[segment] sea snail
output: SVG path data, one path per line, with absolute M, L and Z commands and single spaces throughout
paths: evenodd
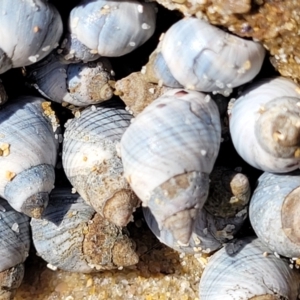
M 188 244 L 182 245 L 176 241 L 169 230 L 163 228 L 159 230 L 157 223 L 149 208 L 143 207 L 144 216 L 147 223 L 152 231 L 160 241 L 179 252 L 192 253 L 209 253 L 222 247 L 223 244 L 233 239 L 236 233 L 238 232 L 247 216 L 247 205 L 250 198 L 250 185 L 247 177 L 243 174 L 225 167 L 218 166 L 214 168 L 210 176 L 210 185 L 209 194 L 203 208 L 199 210 L 195 220 L 195 226 Z
M 0 196 L 7 200 L 14 209 L 36 218 L 40 217 L 48 201 L 48 193 L 53 189 L 55 178 L 54 167 L 56 163 L 57 152 L 59 140 L 59 124 L 54 112 L 51 108 L 50 103 L 41 98 L 30 96 L 24 96 L 10 100 L 0 113 Z
M 77 41 L 65 44 L 65 48 L 70 45 L 69 55 L 73 53 L 77 60 L 82 55 L 82 60 L 88 59 L 88 55 L 85 55 L 83 49 L 78 44 L 79 42 L 83 44 L 91 54 L 97 54 L 108 57 L 125 55 L 140 46 L 150 38 L 154 32 L 156 19 L 155 3 L 141 2 L 134 0 L 121 1 L 111 0 L 83 0 L 75 7 L 72 10 L 69 17 L 69 31 L 71 35 L 71 39 L 76 37 Z
M 20 285 L 24 276 L 24 267 L 23 263 L 26 259 L 28 255 L 31 241 L 30 236 L 30 232 L 29 217 L 14 210 L 5 200 L 0 198 L 0 299 L 4 300 L 13 299 L 16 290 Z
M 1 16 L 0 23 L 0 73 L 3 73 L 9 69 L 29 65 L 35 63 L 48 55 L 52 50 L 58 46 L 58 42 L 62 34 L 63 27 L 61 18 L 56 8 L 51 4 L 44 0 L 25 1 L 13 0 L 2 0 L 0 3 L 0 12 Z
M 269 172 L 277 172 L 279 173 L 288 172 L 299 168 L 300 164 L 300 88 L 297 84 L 290 80 L 282 77 L 266 79 L 253 84 L 241 94 L 239 98 L 234 101 L 229 110 L 229 124 L 232 141 L 237 152 L 247 163 L 258 169 Z
M 287 260 L 281 259 L 270 253 L 267 247 L 257 238 L 244 238 L 227 244 L 227 245 L 210 257 L 209 261 L 205 268 L 200 280 L 199 291 L 200 300 L 271 300 L 282 299 L 289 300 L 298 299 L 300 285 L 299 284 L 299 274 L 297 270 L 291 269 Z
M 300 257 L 299 212 L 300 173 L 298 170 L 291 173 L 285 174 L 274 174 L 265 172 L 259 177 L 257 185 L 250 202 L 249 211 L 249 215 L 252 226 L 258 236 L 267 247 L 272 251 L 284 256 L 292 258 L 296 257 Z
M 123 169 L 122 162 L 119 156 L 116 148 L 119 143 L 124 132 L 129 125 L 132 117 L 122 106 L 114 101 L 108 101 L 101 105 L 88 107 L 81 112 L 79 118 L 78 116 L 66 123 L 66 129 L 64 135 L 62 158 L 63 166 L 67 177 L 73 186 L 83 199 L 95 209 L 99 213 L 113 223 L 119 226 L 124 226 L 132 219 L 132 213 L 140 202 L 123 176 Z
M 53 101 L 60 103 L 64 102 L 72 104 L 76 106 L 86 106 L 92 104 L 96 104 L 109 99 L 113 96 L 113 91 L 109 83 L 112 78 L 112 69 L 108 60 L 104 58 L 101 58 L 96 61 L 87 63 L 66 64 L 61 62 L 57 56 L 53 54 L 47 57 L 42 61 L 28 68 L 28 78 L 32 85 L 44 96 Z
M 147 106 L 133 121 L 123 135 L 121 141 L 121 156 L 124 168 L 124 175 L 134 191 L 141 200 L 144 206 L 148 206 L 155 218 L 160 229 L 165 228 L 171 231 L 175 239 L 184 244 L 188 243 L 193 230 L 195 218 L 198 210 L 202 207 L 207 197 L 209 186 L 209 175 L 212 169 L 219 150 L 221 130 L 220 125 L 220 118 L 217 106 L 210 97 L 198 92 L 179 89 L 174 89 L 167 92 Z
M 58 268 L 66 271 L 87 273 L 111 269 L 133 265 L 137 263 L 139 258 L 135 251 L 135 244 L 122 229 L 103 218 L 77 194 L 72 194 L 70 188 L 55 188 L 50 195 L 49 204 L 45 210 L 42 219 L 32 219 L 30 224 L 32 229 L 33 241 L 35 247 L 38 255 L 48 262 L 50 268 L 54 269 Z
M 244 39 L 225 32 L 203 20 L 193 17 L 189 17 L 181 20 L 172 25 L 163 36 L 156 52 L 150 59 L 149 65 L 146 65 L 146 73 L 148 68 L 152 69 L 151 73 L 159 81 L 163 84 L 178 88 L 178 84 L 187 89 L 208 92 L 221 93 L 228 96 L 234 88 L 252 80 L 257 75 L 261 68 L 265 55 L 265 51 L 263 47 L 260 43 Z

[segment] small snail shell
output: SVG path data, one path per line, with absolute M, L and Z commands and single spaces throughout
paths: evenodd
M 127 1 L 120 1 L 112 0 L 108 1 L 102 0 L 93 1 L 89 0 L 84 0 L 71 11 L 69 19 L 69 29 L 70 33 L 75 35 L 80 42 L 89 48 L 92 53 L 97 53 L 103 56 L 120 56 L 129 53 L 147 41 L 152 35 L 155 29 L 156 15 L 154 3 L 141 2 L 133 0 Z
M 132 214 L 139 202 L 123 175 L 123 169 L 122 162 L 117 153 L 117 146 L 124 132 L 129 125 L 132 117 L 130 113 L 114 102 L 110 102 L 113 104 L 106 104 L 102 106 L 94 106 L 84 109 L 78 118 L 75 118 L 68 122 L 65 130 L 64 137 L 62 159 L 64 170 L 70 182 L 82 197 L 89 204 L 99 213 L 113 223 L 119 226 L 124 226 L 130 221 Z
M 113 96 L 113 92 L 109 82 L 111 78 L 112 69 L 108 59 L 102 58 L 96 61 L 87 63 L 66 64 L 61 62 L 58 57 L 54 55 L 50 55 L 42 61 L 29 68 L 30 71 L 28 77 L 34 87 L 38 89 L 42 95 L 55 102 L 62 103 L 62 101 L 78 106 L 85 106 L 102 102 L 109 99 Z
M 31 226 L 34 245 L 39 255 L 52 266 L 68 271 L 86 273 L 133 265 L 138 262 L 138 257 L 134 250 L 135 245 L 122 230 L 121 228 L 109 222 L 98 214 L 77 194 L 72 194 L 70 188 L 59 188 L 53 190 L 50 195 L 49 203 L 43 215 L 43 219 L 31 219 Z
M 239 86 L 251 80 L 257 75 L 261 68 L 265 55 L 265 51 L 262 45 L 254 41 L 246 40 L 225 32 L 203 20 L 192 17 L 188 17 L 181 20 L 172 25 L 164 35 L 161 42 L 161 53 L 166 64 L 172 75 L 184 88 L 206 92 L 222 93 L 228 96 L 231 92 L 232 88 Z M 160 71 L 157 66 L 157 72 L 164 72 L 165 66 Z
M 281 259 L 270 253 L 260 240 L 256 238 L 245 238 L 228 244 L 210 257 L 209 261 L 205 268 L 200 280 L 199 291 L 199 298 L 202 300 L 264 300 L 289 299 L 297 299 L 299 288 L 299 274 L 296 269 L 291 269 L 287 260 Z
M 0 36 L 0 60 L 1 62 L 0 73 L 2 73 L 13 67 L 13 68 L 25 66 L 35 63 L 48 55 L 57 46 L 63 30 L 63 26 L 61 18 L 56 8 L 51 4 L 43 0 L 28 1 L 10 0 L 4 0 L 0 2 L 1 19 L 0 22 L 1 31 Z
M 15 211 L 5 200 L 0 198 L 0 299 L 13 299 L 13 296 L 23 280 L 24 272 L 24 267 L 23 263 L 27 258 L 31 242 L 30 233 L 29 218 L 23 214 Z
M 265 172 L 259 177 L 258 182 L 251 199 L 249 209 L 249 215 L 252 226 L 258 236 L 269 249 L 281 255 L 288 257 L 300 257 L 299 213 L 299 209 L 300 177 L 300 172 L 296 171 L 288 174 L 274 174 Z
M 210 175 L 210 188 L 208 197 L 202 209 L 198 213 L 195 219 L 195 226 L 188 244 L 181 244 L 176 241 L 169 230 L 163 229 L 159 230 L 158 225 L 155 219 L 148 208 L 143 207 L 144 216 L 147 223 L 150 228 L 160 241 L 179 252 L 192 253 L 209 253 L 222 247 L 222 245 L 232 239 L 242 226 L 247 215 L 247 204 L 250 198 L 250 186 L 247 177 L 243 174 L 224 167 L 215 167 Z
M 0 113 L 0 196 L 7 200 L 14 209 L 36 218 L 40 217 L 44 208 L 47 204 L 48 200 L 48 193 L 52 190 L 55 179 L 54 167 L 56 162 L 58 143 L 58 135 L 54 134 L 58 127 L 56 116 L 50 106 L 49 102 L 45 102 L 42 98 L 27 96 L 23 96 L 9 102 L 3 109 L 4 113 Z
M 209 175 L 212 169 L 219 150 L 220 142 L 220 118 L 217 106 L 208 96 L 198 92 L 179 89 L 174 89 L 167 92 L 149 105 L 136 117 L 122 137 L 121 142 L 121 155 L 124 167 L 124 174 L 136 194 L 142 201 L 144 206 L 148 206 L 155 217 L 160 229 L 164 228 L 170 230 L 176 239 L 185 244 L 189 241 L 197 211 L 202 207 L 207 197 L 209 185 Z
M 276 77 L 278 78 L 266 79 L 250 86 L 233 104 L 229 113 L 230 117 L 229 121 L 231 138 L 235 148 L 239 155 L 248 163 L 254 167 L 264 171 L 273 172 L 288 172 L 299 168 L 300 164 L 300 101 L 299 86 L 292 81 L 282 77 Z

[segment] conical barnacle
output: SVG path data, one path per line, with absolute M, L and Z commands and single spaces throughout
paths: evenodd
M 155 29 L 156 17 L 155 4 L 147 2 L 141 2 L 134 0 L 129 1 L 103 0 L 92 1 L 90 0 L 83 0 L 75 7 L 72 10 L 69 17 L 69 32 L 76 36 L 77 40 L 90 49 L 94 53 L 107 57 L 124 55 L 132 51 L 144 43 L 151 37 Z
M 51 100 L 59 103 L 66 102 L 78 106 L 86 106 L 92 104 L 96 104 L 110 99 L 113 95 L 113 91 L 110 82 L 112 78 L 112 69 L 108 60 L 104 58 L 101 58 L 96 61 L 87 63 L 66 64 L 61 62 L 57 55 L 50 55 L 42 61 L 34 65 L 29 68 L 28 78 L 33 86 L 44 96 Z
M 111 223 L 102 217 L 91 207 L 77 194 L 72 194 L 70 188 L 58 188 L 51 191 L 49 203 L 43 215 L 43 219 L 31 219 L 31 226 L 34 245 L 39 255 L 54 268 L 58 268 L 66 271 L 86 273 L 133 265 L 138 262 L 138 257 L 135 251 L 135 244 L 121 228 Z
M 296 269 L 291 269 L 287 260 L 278 258 L 268 250 L 258 238 L 243 238 L 245 239 L 236 240 L 228 244 L 213 255 L 206 266 L 200 280 L 199 291 L 199 296 L 201 300 L 241 300 L 256 300 L 297 299 L 299 296 L 299 274 Z
M 270 250 L 284 256 L 292 258 L 295 257 L 300 257 L 299 212 L 300 174 L 298 170 L 291 173 L 285 174 L 275 174 L 264 172 L 259 178 L 250 202 L 249 211 L 249 215 L 252 226 L 257 235 Z
M 179 252 L 192 253 L 209 253 L 220 248 L 229 241 L 232 240 L 243 224 L 247 216 L 247 205 L 250 198 L 250 187 L 249 182 L 246 176 L 231 169 L 219 166 L 214 168 L 210 175 L 210 185 L 209 194 L 203 208 L 199 210 L 195 218 L 195 225 L 189 242 L 185 244 L 178 243 L 174 238 L 169 230 L 163 229 L 159 229 L 157 222 L 148 208 L 143 208 L 145 220 L 152 231 L 160 241 Z
M 31 242 L 30 237 L 29 218 L 23 214 L 17 212 L 4 200 L 0 197 L 0 300 L 12 300 L 17 288 L 20 286 L 24 276 L 24 262 L 27 258 Z
M 41 0 L 29 1 L 7 0 L 0 2 L 1 19 L 0 22 L 1 31 L 0 36 L 0 58 L 1 64 L 0 69 L 0 73 L 4 73 L 7 69 L 30 65 L 44 58 L 57 46 L 63 30 L 63 25 L 60 15 L 55 7 L 47 1 Z
M 300 87 L 292 81 L 282 77 L 275 77 L 277 78 L 265 79 L 252 85 L 242 93 L 240 97 L 234 101 L 231 110 L 229 111 L 230 131 L 232 141 L 237 152 L 245 161 L 254 167 L 264 171 L 281 173 L 291 171 L 299 168 L 300 162 Z
M 181 20 L 172 25 L 163 36 L 156 51 L 150 57 L 149 63 L 146 66 L 146 73 L 151 82 L 155 81 L 168 86 L 175 87 L 181 86 L 187 89 L 208 92 L 221 93 L 227 96 L 231 93 L 232 88 L 239 86 L 251 80 L 257 75 L 261 68 L 265 55 L 265 51 L 263 47 L 260 43 L 240 38 L 224 31 L 210 24 L 206 21 L 193 17 L 189 17 Z
M 0 116 L 0 196 L 7 200 L 14 209 L 36 218 L 40 217 L 44 208 L 47 204 L 48 200 L 48 193 L 53 189 L 55 178 L 54 167 L 56 163 L 58 144 L 58 133 L 53 133 L 58 130 L 59 125 L 54 112 L 51 108 L 50 104 L 41 98 L 28 96 L 24 96 L 8 102 Z
M 123 168 L 122 163 L 117 151 L 117 147 L 124 132 L 129 125 L 132 117 L 123 107 L 113 101 L 111 105 L 95 106 L 90 107 L 83 110 L 78 118 L 74 118 L 68 122 L 64 135 L 63 150 L 62 157 L 64 170 L 70 182 L 82 197 L 86 201 L 98 212 L 113 223 L 120 226 L 124 226 L 130 221 L 132 214 L 139 202 L 123 175 Z
M 207 197 L 209 185 L 209 175 L 212 169 L 219 150 L 220 142 L 220 117 L 216 104 L 207 96 L 198 92 L 179 89 L 174 89 L 167 92 L 147 106 L 134 120 L 125 132 L 121 140 L 121 155 L 124 167 L 124 174 L 136 194 L 142 201 L 144 206 L 148 206 L 158 223 L 159 228 L 169 229 L 177 240 L 184 244 L 188 242 L 192 232 L 197 211 L 202 207 Z

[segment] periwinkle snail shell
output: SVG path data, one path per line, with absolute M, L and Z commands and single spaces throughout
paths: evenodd
M 55 188 L 50 195 L 49 203 L 43 215 L 43 219 L 31 219 L 31 226 L 33 237 L 33 242 L 38 254 L 54 268 L 58 268 L 66 271 L 87 273 L 133 265 L 138 262 L 138 257 L 135 251 L 135 245 L 125 233 L 123 233 L 121 228 L 109 222 L 98 214 L 77 194 L 72 194 L 70 188 Z
M 209 261 L 205 268 L 200 280 L 199 291 L 200 300 L 255 300 L 298 299 L 299 287 L 299 274 L 296 269 L 291 269 L 287 260 L 281 259 L 270 253 L 267 247 L 257 238 L 244 238 L 228 244 L 210 257 Z
M 49 54 L 52 50 L 58 46 L 58 42 L 62 34 L 63 26 L 61 18 L 56 8 L 51 4 L 43 0 L 28 1 L 10 0 L 3 0 L 0 4 L 1 17 L 0 26 L 2 29 L 0 35 L 0 60 L 1 62 L 0 73 L 4 73 L 7 69 L 30 65 L 40 60 Z
M 249 164 L 258 169 L 269 172 L 276 172 L 280 173 L 292 171 L 299 168 L 300 162 L 300 88 L 297 84 L 290 80 L 282 77 L 265 79 L 249 86 L 233 104 L 229 114 L 229 122 L 231 138 L 235 148 L 239 155 Z
M 53 132 L 58 130 L 59 125 L 56 116 L 49 103 L 38 97 L 27 96 L 23 96 L 12 100 L 1 110 L 0 119 L 0 196 L 7 200 L 14 209 L 24 213 L 32 217 L 40 217 L 44 208 L 47 204 L 48 200 L 48 193 L 53 189 L 55 178 L 54 167 L 56 163 L 58 144 L 58 135 Z
M 92 53 L 96 53 L 107 57 L 124 55 L 134 50 L 148 40 L 153 34 L 155 29 L 156 15 L 155 6 L 153 3 L 141 2 L 133 0 L 123 1 L 112 1 L 99 0 L 95 1 L 87 0 L 83 0 L 71 11 L 69 19 L 69 29 L 70 33 L 75 35 L 80 42 L 89 48 Z
M 227 242 L 232 240 L 243 224 L 247 216 L 247 204 L 250 198 L 250 186 L 247 177 L 243 174 L 221 166 L 215 167 L 210 176 L 210 191 L 203 208 L 198 211 L 195 220 L 195 225 L 189 242 L 185 245 L 178 243 L 174 238 L 169 230 L 163 229 L 159 230 L 158 225 L 149 208 L 143 207 L 144 217 L 149 227 L 160 241 L 177 251 L 191 254 L 198 253 L 210 253 L 220 248 Z
M 123 168 L 121 159 L 118 155 L 116 146 L 118 145 L 124 132 L 129 125 L 132 117 L 122 106 L 114 101 L 101 104 L 103 105 L 89 107 L 83 110 L 78 118 L 74 118 L 67 123 L 64 137 L 62 158 L 63 166 L 67 177 L 73 186 L 87 203 L 91 205 L 96 211 L 116 225 L 120 226 L 124 226 L 129 222 L 136 207 L 139 203 L 138 199 L 123 176 Z
M 86 106 L 92 104 L 96 104 L 110 99 L 113 95 L 113 91 L 109 83 L 112 78 L 112 69 L 108 59 L 102 58 L 94 62 L 86 63 L 66 64 L 61 62 L 57 55 L 50 55 L 42 61 L 34 65 L 29 68 L 28 78 L 33 86 L 44 96 L 53 101 L 60 103 L 64 102 L 72 104 L 76 106 Z
M 23 264 L 28 255 L 31 241 L 30 234 L 29 218 L 25 215 L 15 211 L 4 199 L 0 198 L 0 299 L 12 299 L 17 289 L 20 285 L 24 276 L 24 266 Z
M 194 220 L 198 210 L 202 207 L 207 197 L 209 185 L 209 175 L 212 169 L 219 150 L 220 142 L 220 118 L 217 106 L 210 97 L 198 92 L 179 89 L 174 89 L 167 92 L 147 106 L 134 120 L 125 132 L 121 140 L 121 155 L 124 168 L 124 175 L 134 191 L 141 200 L 144 206 L 148 206 L 155 218 L 160 229 L 164 228 L 169 229 L 178 241 L 185 244 L 189 241 L 194 225 Z
M 300 257 L 299 220 L 299 201 L 300 179 L 300 173 L 298 170 L 291 173 L 285 174 L 275 174 L 264 172 L 259 178 L 250 202 L 249 211 L 249 215 L 252 226 L 257 235 L 268 248 L 274 252 L 287 257 Z
M 161 50 L 162 58 L 158 53 L 154 60 L 156 72 L 163 74 L 167 68 L 175 80 L 174 84 L 180 83 L 184 88 L 204 92 L 222 93 L 229 96 L 233 88 L 241 85 L 251 80 L 257 75 L 261 68 L 265 55 L 265 51 L 262 45 L 254 41 L 246 40 L 225 32 L 203 20 L 193 17 L 189 17 L 181 20 L 172 25 L 167 31 L 162 38 L 161 45 Z M 170 75 L 167 81 L 172 82 Z M 162 80 L 166 77 L 163 75 Z

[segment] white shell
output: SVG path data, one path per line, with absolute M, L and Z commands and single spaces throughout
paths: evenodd
M 172 75 L 184 88 L 206 92 L 222 93 L 229 96 L 233 88 L 241 85 L 251 80 L 257 75 L 261 68 L 265 55 L 265 51 L 262 45 L 256 42 L 240 38 L 229 33 L 227 33 L 203 20 L 193 17 L 189 17 L 181 20 L 172 25 L 164 35 L 161 44 L 161 52 L 166 64 Z M 162 73 L 166 68 L 163 63 L 156 62 L 156 66 L 157 72 Z
M 111 74 L 112 72 L 111 66 L 108 60 L 104 58 L 84 64 L 85 63 L 66 64 L 61 62 L 57 56 L 53 55 L 49 55 L 47 58 L 29 68 L 30 71 L 28 77 L 34 87 L 44 96 L 51 100 L 59 103 L 66 102 L 78 106 L 85 106 L 102 102 L 110 99 L 113 95 L 112 87 L 108 83 L 112 78 Z
M 148 40 L 154 32 L 155 28 L 156 16 L 155 7 L 153 3 L 141 2 L 133 0 L 127 1 L 120 1 L 112 0 L 108 1 L 102 0 L 84 0 L 71 11 L 69 19 L 69 29 L 70 33 L 75 35 L 78 40 L 94 52 L 106 57 L 115 56 L 120 56 L 129 53 Z
M 219 113 L 216 104 L 207 96 L 199 92 L 175 89 L 167 92 L 149 105 L 136 117 L 124 134 L 121 140 L 121 155 L 124 167 L 124 175 L 137 195 L 142 201 L 144 206 L 148 206 L 155 217 L 160 229 L 166 228 L 172 231 L 176 239 L 183 243 L 187 243 L 190 238 L 196 213 L 203 205 L 207 197 L 209 184 L 209 176 L 219 151 L 221 130 Z
M 179 252 L 190 253 L 209 253 L 222 247 L 223 244 L 231 240 L 239 230 L 247 216 L 247 204 L 250 198 L 250 187 L 247 176 L 224 167 L 215 167 L 210 176 L 210 191 L 207 199 L 202 209 L 200 209 L 195 219 L 195 225 L 190 239 L 187 244 L 178 243 L 174 238 L 171 232 L 163 228 L 160 230 L 156 221 L 149 208 L 143 207 L 144 218 L 152 231 L 160 241 Z M 234 202 L 232 201 L 234 197 Z
M 269 252 L 259 239 L 250 238 L 246 238 L 228 244 L 223 248 L 210 257 L 208 264 L 205 268 L 200 280 L 199 291 L 199 296 L 201 300 L 253 300 L 298 299 L 299 285 L 299 273 L 289 267 L 288 261 L 278 258 Z
M 265 172 L 259 177 L 257 185 L 250 202 L 249 211 L 249 215 L 252 226 L 258 236 L 267 247 L 272 251 L 287 257 L 300 257 L 299 215 L 300 175 L 299 171 L 287 174 L 274 174 Z
M 288 172 L 299 168 L 300 164 L 300 87 L 291 80 L 281 77 L 266 79 L 250 86 L 233 104 L 233 106 L 229 112 L 230 120 L 230 132 L 233 144 L 237 152 L 246 162 L 254 167 L 264 171 L 273 172 Z
M 123 168 L 122 163 L 117 151 L 117 147 L 125 130 L 129 125 L 132 117 L 125 109 L 113 102 L 111 105 L 106 103 L 101 106 L 93 106 L 85 109 L 81 112 L 79 117 L 73 119 L 68 122 L 65 130 L 64 137 L 62 159 L 64 170 L 70 182 L 82 197 L 88 203 L 98 212 L 103 216 L 119 226 L 124 226 L 130 221 L 132 213 L 139 202 L 123 175 Z
M 86 273 L 109 269 L 136 264 L 138 261 L 138 257 L 134 249 L 135 245 L 128 237 L 127 235 L 122 233 L 122 228 L 115 226 L 95 213 L 94 209 L 87 204 L 78 194 L 72 194 L 70 188 L 57 188 L 52 191 L 50 195 L 49 203 L 43 215 L 43 219 L 31 219 L 31 226 L 34 245 L 39 255 L 51 265 L 66 271 Z
M 0 3 L 1 18 L 0 23 L 1 30 L 0 35 L 0 62 L 1 60 L 0 74 L 8 70 L 8 69 L 30 65 L 40 60 L 49 54 L 52 50 L 58 46 L 58 42 L 62 34 L 63 26 L 61 18 L 56 8 L 51 4 L 46 1 L 40 0 L 29 1 L 9 0 L 2 0 Z
M 0 115 L 0 185 L 0 196 L 7 200 L 14 209 L 34 217 L 40 217 L 41 214 L 48 201 L 48 194 L 53 188 L 55 179 L 54 168 L 56 162 L 58 143 L 58 135 L 56 139 L 54 132 L 58 126 L 56 117 L 48 102 L 41 98 L 28 96 L 24 96 L 13 100 L 11 100 Z

